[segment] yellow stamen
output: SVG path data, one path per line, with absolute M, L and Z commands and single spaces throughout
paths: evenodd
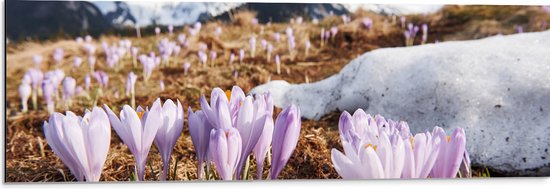
M 414 138 L 412 137 L 411 136 L 410 141 L 412 149 L 414 149 L 414 143 L 415 145 L 414 141 Z
M 231 95 L 231 90 L 227 90 L 226 89 L 225 94 L 227 97 L 228 101 L 230 101 Z
M 369 148 L 370 147 L 374 149 L 376 151 L 377 150 L 377 146 L 375 144 L 374 146 L 371 144 L 367 144 L 366 143 L 365 148 Z
M 136 112 L 138 116 L 138 117 L 141 121 L 144 114 L 144 112 Z
M 450 142 L 451 138 L 450 136 L 447 136 L 446 140 L 447 138 L 447 142 Z

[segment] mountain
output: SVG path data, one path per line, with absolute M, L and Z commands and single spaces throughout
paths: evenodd
M 28 1 L 6 0 L 6 33 L 7 37 L 13 40 L 23 39 L 29 37 L 35 37 L 41 39 L 45 39 L 62 35 L 73 34 L 88 34 L 97 35 L 111 27 L 99 9 L 93 4 L 89 2 L 77 1 Z

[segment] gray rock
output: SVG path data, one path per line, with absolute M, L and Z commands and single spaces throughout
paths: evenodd
M 466 130 L 467 145 L 473 164 L 482 165 L 507 175 L 550 176 L 550 31 L 506 36 L 498 36 L 472 41 L 448 42 L 410 47 L 381 49 L 366 53 L 348 64 L 340 73 L 315 83 L 291 85 L 284 81 L 273 81 L 255 88 L 251 93 L 271 91 L 276 106 L 282 107 L 292 103 L 300 106 L 303 117 L 317 120 L 328 112 L 347 110 L 351 112 L 358 108 L 362 108 L 369 114 L 380 114 L 390 119 L 408 121 L 413 133 L 430 130 L 435 126 L 441 126 L 449 132 L 456 127 L 462 127 Z

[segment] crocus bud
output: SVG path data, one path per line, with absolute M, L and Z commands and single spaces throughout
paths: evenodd
M 210 51 L 210 55 L 212 67 L 213 66 L 215 65 L 215 61 L 217 57 L 217 52 L 215 51 Z
M 155 34 L 158 36 L 159 35 L 161 31 L 159 27 L 155 27 Z
M 19 94 L 21 98 L 22 112 L 27 112 L 28 110 L 27 102 L 29 98 L 30 97 L 32 92 L 32 87 L 31 89 L 30 83 L 21 83 L 18 89 L 19 90 Z
M 159 127 L 155 137 L 154 142 L 161 155 L 161 157 L 163 164 L 163 170 L 161 176 L 161 180 L 165 180 L 169 172 L 169 168 L 170 158 L 175 145 L 177 140 L 182 133 L 184 121 L 184 113 L 183 108 L 181 104 L 178 99 L 177 106 L 172 100 L 168 99 L 162 107 L 162 116 L 164 116 L 164 120 Z
M 241 137 L 238 130 L 232 127 L 224 129 L 213 129 L 210 134 L 209 149 L 209 155 L 215 163 L 218 174 L 223 180 L 233 180 L 233 176 L 235 172 L 238 162 L 241 156 L 242 144 Z
M 273 50 L 273 46 L 270 42 L 267 46 L 267 61 L 270 62 L 271 56 L 271 54 Z
M 264 39 L 263 38 L 260 42 L 262 49 L 266 49 L 267 45 L 267 41 Z
M 76 42 L 80 44 L 83 43 L 83 38 L 81 37 L 77 37 L 75 40 Z
M 281 65 L 279 55 L 276 55 L 275 58 L 275 62 L 276 66 L 277 74 L 280 74 L 280 63 Z
M 95 68 L 96 58 L 95 56 L 88 56 L 88 63 L 90 67 L 91 72 L 94 72 Z
M 253 38 L 250 38 L 249 43 L 251 53 L 251 57 L 255 57 L 256 42 L 256 38 L 255 37 L 251 37 Z
M 183 66 L 184 70 L 184 75 L 187 75 L 188 71 L 191 66 L 191 64 L 189 62 L 185 62 Z
M 406 17 L 405 16 L 401 16 L 400 19 L 402 29 L 403 28 L 405 28 Z
M 174 26 L 173 25 L 169 25 L 168 28 L 169 34 L 172 35 L 173 33 Z
M 368 30 L 370 30 L 372 27 L 373 22 L 372 19 L 371 19 L 368 17 L 364 17 L 362 21 L 363 26 Z
M 83 60 L 81 60 L 83 59 L 77 56 L 75 56 L 74 59 L 74 68 L 77 69 L 81 64 Z
M 85 90 L 88 91 L 91 84 L 91 78 L 89 74 L 86 74 L 85 79 Z
M 193 145 L 195 150 L 198 161 L 198 179 L 204 178 L 202 174 L 204 170 L 204 162 L 207 161 L 208 163 L 208 152 L 210 131 L 212 130 L 212 127 L 202 111 L 198 111 L 194 112 L 192 110 L 190 106 L 188 109 L 188 124 L 189 132 L 191 136 Z
M 127 77 L 126 86 L 126 95 L 135 94 L 135 84 L 137 80 L 137 75 L 133 73 L 135 72 L 130 72 Z
M 309 51 L 309 50 L 311 47 L 311 43 L 308 39 L 305 43 L 305 55 L 307 58 Z
M 98 107 L 94 107 L 91 112 L 87 110 L 83 117 L 77 116 L 72 111 L 67 111 L 66 116 L 56 112 L 51 114 L 48 122 L 44 122 L 43 128 L 44 134 L 48 144 L 52 150 L 62 161 L 69 169 L 78 181 L 84 181 L 84 177 L 87 182 L 98 182 L 100 178 L 107 156 L 111 139 L 111 127 L 106 113 Z
M 273 138 L 277 140 L 272 141 L 272 163 L 270 171 L 270 177 L 272 180 L 277 178 L 280 173 L 283 169 L 290 158 L 295 149 L 300 135 L 301 125 L 301 115 L 300 111 L 298 107 L 294 105 L 290 105 L 283 109 L 283 110 L 277 117 L 274 128 L 273 134 Z
M 218 37 L 222 34 L 222 28 L 218 26 L 219 27 L 216 27 L 214 34 L 217 38 Z
M 230 53 L 229 60 L 229 64 L 232 64 L 235 58 L 235 55 L 232 53 Z
M 272 142 L 272 138 L 274 126 L 272 115 L 271 115 L 267 117 L 267 118 L 260 137 L 256 145 L 253 150 L 255 156 L 257 168 L 257 178 L 262 180 L 262 176 L 264 161 L 270 146 Z
M 71 98 L 75 95 L 76 83 L 75 79 L 71 77 L 65 77 L 63 80 L 63 100 L 66 101 L 70 101 Z
M 243 62 L 243 61 L 245 54 L 244 49 L 240 49 L 239 52 L 239 59 L 241 65 Z
M 56 64 L 60 64 L 62 62 L 64 55 L 64 50 L 61 48 L 56 48 L 53 55 L 53 58 L 56 63 Z
M 279 42 L 281 37 L 280 38 L 280 33 L 277 33 L 273 34 L 273 39 L 277 42 Z
M 332 35 L 332 38 L 334 38 L 338 32 L 338 28 L 334 26 L 332 27 L 331 27 L 330 31 Z
M 94 74 L 94 76 L 100 86 L 100 87 L 105 88 L 106 88 L 108 84 L 109 78 L 108 74 L 102 71 L 95 71 Z
M 454 178 L 456 177 L 464 156 L 465 152 L 465 146 L 466 142 L 465 133 L 462 128 L 456 128 L 450 137 L 446 135 L 444 130 L 439 127 L 435 127 L 433 133 L 433 137 L 438 137 L 440 141 L 439 154 L 430 175 L 433 178 Z
M 42 81 L 42 91 L 44 99 L 47 105 L 47 109 L 50 114 L 54 112 L 55 105 L 54 103 L 54 99 L 55 91 L 54 84 L 51 79 L 46 79 Z
M 38 66 L 42 63 L 42 59 L 43 59 L 41 55 L 33 55 L 33 61 L 35 65 L 36 68 L 38 68 Z
M 180 44 L 183 45 L 185 44 L 186 39 L 186 35 L 185 34 L 181 34 L 179 35 L 178 35 L 177 39 Z

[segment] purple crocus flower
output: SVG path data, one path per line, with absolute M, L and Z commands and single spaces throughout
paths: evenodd
M 104 106 L 112 126 L 123 142 L 126 144 L 136 160 L 136 165 L 138 180 L 144 180 L 145 165 L 150 148 L 154 140 L 161 123 L 164 123 L 163 111 L 161 106 L 160 99 L 157 99 L 153 104 L 150 110 L 145 110 L 139 106 L 136 111 L 128 105 L 124 105 L 120 113 L 120 119 L 116 115 L 106 104 Z
M 229 64 L 232 64 L 235 58 L 235 57 L 234 53 L 230 53 L 229 60 Z
M 194 26 L 193 26 L 195 30 L 200 31 L 200 30 L 202 26 L 203 25 L 199 22 L 194 23 Z
M 38 68 L 40 64 L 41 64 L 43 59 L 41 55 L 33 55 L 33 61 L 35 65 L 35 68 Z
M 237 69 L 234 69 L 233 73 L 235 81 L 237 78 L 238 80 L 238 76 L 239 74 Z
M 249 40 L 249 46 L 251 53 L 251 57 L 254 57 L 255 56 L 256 44 L 256 39 L 255 37 L 251 37 Z
M 163 162 L 163 171 L 161 175 L 161 180 L 166 180 L 169 169 L 169 165 L 171 154 L 177 140 L 182 133 L 184 121 L 184 113 L 183 108 L 181 104 L 178 99 L 177 106 L 172 100 L 168 99 L 162 107 L 162 111 L 161 115 L 164 119 L 164 120 L 158 129 L 154 142 L 161 155 L 161 158 Z
M 524 29 L 523 30 L 523 26 L 516 26 L 516 29 L 517 33 L 523 33 Z
M 256 145 L 253 149 L 254 155 L 255 155 L 257 171 L 257 177 L 258 179 L 262 179 L 262 174 L 263 170 L 264 160 L 266 156 L 270 146 L 272 142 L 273 131 L 274 127 L 274 122 L 272 117 L 273 111 L 273 101 L 269 93 L 268 92 L 267 94 L 262 96 L 265 97 L 266 102 L 266 106 L 268 109 L 266 120 L 262 133 Z
M 235 171 L 237 167 L 237 164 L 241 156 L 242 144 L 241 137 L 237 129 L 233 128 L 228 128 L 224 129 L 213 129 L 210 134 L 209 148 L 209 155 L 215 163 L 218 174 L 223 180 L 233 180 L 233 176 Z
M 21 83 L 18 89 L 19 94 L 21 98 L 22 112 L 27 112 L 28 110 L 27 102 L 29 98 L 30 97 L 32 92 L 32 87 L 31 89 L 30 83 L 26 82 L 22 82 L 24 83 Z
M 189 62 L 185 62 L 183 66 L 184 70 L 184 75 L 187 75 L 188 71 L 191 66 L 191 64 Z
M 400 19 L 402 29 L 403 28 L 405 27 L 406 17 L 405 16 L 401 16 Z
M 281 37 L 280 38 L 280 33 L 274 33 L 273 35 L 273 39 L 277 42 L 279 42 Z
M 65 77 L 63 80 L 63 100 L 66 101 L 71 101 L 71 98 L 75 95 L 76 85 L 76 81 L 74 78 L 70 77 Z
M 64 55 L 64 50 L 61 48 L 57 48 L 54 50 L 53 57 L 53 58 L 57 65 L 61 63 L 62 63 L 62 62 Z
M 100 86 L 100 87 L 105 88 L 106 88 L 108 84 L 109 78 L 108 74 L 102 71 L 95 71 L 94 74 L 94 76 L 96 80 Z
M 439 146 L 440 142 L 439 138 L 433 137 L 430 132 L 417 134 L 408 141 L 404 141 L 405 147 L 405 159 L 403 171 L 402 178 L 427 178 L 435 163 L 437 159 L 439 151 Z
M 81 57 L 75 56 L 74 59 L 74 68 L 76 69 L 81 65 L 82 61 L 83 61 Z
M 281 69 L 280 68 L 281 63 L 280 60 L 279 55 L 275 55 L 275 62 L 276 66 L 277 74 L 280 74 L 281 70 L 280 72 Z
M 184 45 L 184 44 L 186 40 L 186 35 L 185 34 L 182 34 L 178 35 L 177 39 L 180 44 L 183 45 Z
M 131 54 L 133 57 L 137 57 L 139 50 L 137 47 L 131 47 Z
M 128 78 L 126 80 L 126 95 L 129 95 L 135 93 L 136 90 L 135 87 L 137 79 L 137 75 L 132 72 L 131 71 L 128 75 Z
M 165 87 L 163 80 L 160 80 L 159 85 L 160 90 L 163 91 L 164 91 Z
M 283 109 L 283 110 L 277 117 L 274 128 L 273 135 L 274 139 L 272 145 L 272 162 L 270 172 L 270 176 L 271 180 L 276 179 L 285 166 L 295 149 L 300 135 L 301 125 L 301 115 L 300 111 L 298 107 L 292 104 Z
M 192 141 L 196 154 L 198 161 L 198 178 L 201 179 L 203 178 L 204 164 L 205 160 L 208 164 L 209 160 L 208 154 L 210 131 L 212 130 L 212 126 L 206 118 L 203 112 L 199 110 L 195 112 L 192 111 L 191 106 L 188 109 L 188 126 Z
M 333 38 L 334 38 L 338 32 L 338 28 L 334 26 L 333 27 L 332 26 L 330 30 L 332 37 Z
M 80 36 L 76 38 L 75 41 L 80 44 L 84 42 L 82 41 L 84 41 L 82 37 L 80 37 Z
M 267 61 L 270 62 L 271 56 L 273 49 L 273 45 L 270 43 L 268 43 L 267 46 Z
M 238 63 L 242 64 L 243 62 L 243 61 L 245 54 L 244 49 L 240 49 L 239 52 L 239 60 L 240 62 Z
M 203 65 L 203 66 L 207 64 L 208 57 L 205 52 L 201 50 L 202 51 L 198 51 L 198 56 L 200 60 Z
M 328 42 L 329 38 L 330 40 L 331 32 L 329 31 L 325 31 L 325 39 L 327 44 Z
M 155 27 L 154 31 L 155 29 L 155 34 L 158 36 L 159 35 L 161 31 L 159 27 Z
M 85 90 L 88 91 L 91 84 L 91 78 L 89 74 L 86 74 L 85 79 Z
M 217 38 L 218 37 L 222 34 L 222 28 L 218 26 L 219 27 L 216 27 L 214 34 Z
M 168 27 L 169 34 L 172 35 L 173 33 L 174 26 L 170 24 Z
M 267 41 L 265 39 L 261 39 L 260 42 L 262 49 L 266 49 L 267 47 Z
M 88 63 L 90 67 L 90 71 L 91 69 L 92 73 L 95 69 L 96 57 L 94 56 L 88 56 Z
M 91 112 L 87 110 L 83 117 L 78 116 L 71 111 L 67 111 L 65 115 L 56 112 L 50 115 L 49 120 L 44 122 L 43 127 L 44 135 L 53 152 L 57 155 L 68 168 L 78 181 L 84 181 L 84 177 L 87 182 L 98 182 L 100 178 L 107 156 L 111 139 L 111 128 L 106 113 L 100 108 L 94 107 Z
M 212 65 L 213 67 L 215 65 L 215 61 L 217 57 L 217 52 L 215 51 L 210 51 L 210 57 Z
M 455 178 L 457 174 L 464 157 L 465 151 L 465 145 L 466 141 L 464 129 L 460 128 L 456 128 L 450 137 L 446 135 L 444 130 L 439 127 L 435 127 L 433 133 L 433 137 L 439 138 L 440 142 L 439 154 L 430 175 L 433 178 Z
M 39 69 L 33 68 L 29 68 L 25 74 L 26 76 L 27 74 L 30 79 L 33 90 L 33 91 L 38 89 L 41 85 L 44 78 L 44 74 Z
M 363 26 L 368 30 L 370 30 L 372 27 L 373 23 L 372 19 L 371 19 L 368 17 L 364 17 L 362 21 Z
M 426 24 L 422 24 L 422 42 L 423 44 L 427 42 L 428 34 L 428 25 Z
M 42 81 L 42 93 L 45 101 L 47 105 L 47 109 L 50 114 L 54 112 L 55 104 L 54 105 L 55 89 L 54 84 L 52 80 L 50 79 L 46 79 Z

